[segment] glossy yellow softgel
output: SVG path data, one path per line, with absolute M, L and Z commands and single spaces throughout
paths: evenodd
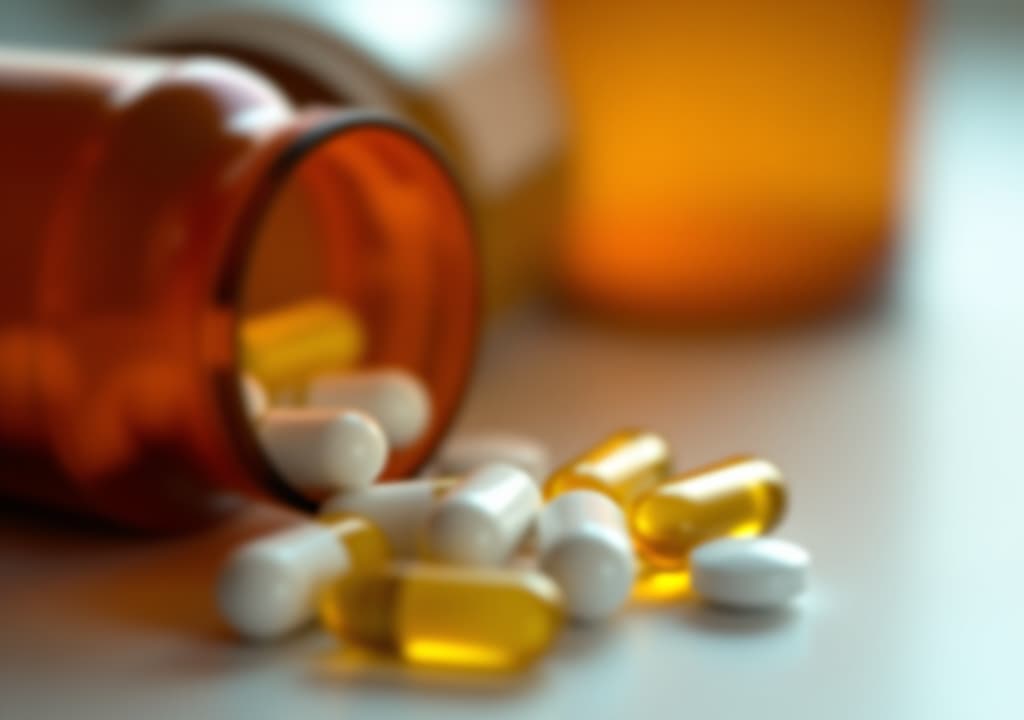
M 668 443 L 660 436 L 650 432 L 635 430 L 622 430 L 612 435 L 551 475 L 544 486 L 544 497 L 549 500 L 567 491 L 585 489 L 601 492 L 609 496 L 625 509 L 629 508 L 638 497 L 667 478 L 670 472 L 671 461 Z
M 465 569 L 432 565 L 403 564 L 379 571 L 347 575 L 326 587 L 320 598 L 320 615 L 325 626 L 346 641 L 396 654 L 416 664 L 490 670 L 512 670 L 522 668 L 539 658 L 555 638 L 563 622 L 562 597 L 554 582 L 537 572 L 502 569 Z
M 241 332 L 244 369 L 257 378 L 272 394 L 281 391 L 301 391 L 312 378 L 327 373 L 343 371 L 351 367 L 359 360 L 366 346 L 365 331 L 358 317 L 346 307 L 326 300 L 316 299 L 294 304 L 275 311 L 246 317 L 242 323 Z
M 690 551 L 700 543 L 722 536 L 742 537 L 758 535 L 769 531 L 777 525 L 785 511 L 786 491 L 782 474 L 776 466 L 765 460 L 750 456 L 736 456 L 674 477 L 654 488 L 637 501 L 631 515 L 632 532 L 638 550 L 651 565 L 663 568 L 680 568 L 686 565 Z

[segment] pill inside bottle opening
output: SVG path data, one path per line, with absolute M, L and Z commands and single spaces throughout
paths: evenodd
M 426 457 L 457 405 L 472 355 L 477 315 L 469 302 L 476 282 L 470 231 L 461 212 L 454 184 L 419 141 L 394 129 L 358 124 L 323 140 L 282 175 L 261 215 L 253 217 L 232 300 L 238 350 L 239 404 L 255 424 L 281 409 L 314 407 L 366 413 L 382 430 L 389 446 L 384 472 L 392 477 L 408 476 Z M 287 479 L 287 468 L 274 468 Z M 445 267 L 443 279 L 435 267 Z

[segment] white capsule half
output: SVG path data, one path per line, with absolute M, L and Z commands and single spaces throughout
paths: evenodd
M 223 619 L 241 636 L 253 640 L 267 640 L 282 636 L 303 626 L 315 616 L 316 594 L 323 583 L 347 571 L 350 565 L 348 552 L 335 533 L 325 525 L 310 523 L 291 528 L 246 544 L 230 556 L 221 573 L 217 587 L 217 603 Z
M 515 466 L 492 463 L 478 468 L 440 500 L 429 515 L 424 530 L 424 544 L 427 555 L 432 559 L 453 564 L 475 566 L 496 565 L 505 562 L 522 542 L 531 528 L 542 503 L 540 491 L 530 476 Z
M 606 619 L 619 610 L 629 597 L 636 574 L 636 564 L 625 518 L 619 506 L 604 494 L 588 490 L 568 491 L 553 500 L 544 508 L 538 522 L 538 545 L 541 570 L 559 585 L 565 598 L 567 614 L 573 619 L 588 622 Z
M 269 407 L 269 399 L 266 391 L 262 384 L 252 374 L 246 373 L 241 375 L 239 381 L 242 400 L 246 415 L 252 420 L 259 420 L 267 411 Z
M 376 524 L 386 536 L 395 555 L 399 557 L 411 557 L 420 554 L 420 537 L 426 521 L 436 502 L 460 482 L 459 478 L 429 478 L 377 484 L 363 490 L 339 493 L 326 501 L 320 508 L 321 513 L 345 512 L 364 517 Z
M 382 429 L 372 418 L 358 411 L 323 408 L 281 408 L 268 411 L 259 426 L 258 432 L 264 449 L 278 471 L 293 488 L 315 500 L 339 490 L 365 488 L 376 479 L 385 465 L 388 455 L 388 444 Z
M 772 609 L 783 605 L 804 591 L 811 560 L 809 553 L 801 546 L 779 538 L 757 537 L 719 539 L 699 546 L 690 555 L 691 580 L 694 591 L 707 602 L 735 609 L 758 610 Z
M 381 369 L 317 377 L 310 384 L 307 395 L 307 403 L 312 406 L 348 407 L 364 411 L 376 419 L 383 429 L 391 445 L 401 448 L 411 445 L 420 439 L 429 427 L 432 413 L 429 392 L 421 381 L 406 371 L 395 369 Z
M 502 463 L 519 467 L 533 477 L 538 484 L 542 484 L 550 473 L 552 465 L 548 449 L 542 444 L 530 438 L 511 434 L 497 433 L 482 433 L 478 434 L 459 434 L 445 443 L 435 459 L 433 468 L 437 475 L 465 475 L 481 465 L 492 463 Z

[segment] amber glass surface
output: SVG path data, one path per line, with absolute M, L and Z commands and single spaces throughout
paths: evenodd
M 6 226 L 0 241 L 0 494 L 102 516 L 137 528 L 168 529 L 190 525 L 231 505 L 238 494 L 277 496 L 296 502 L 262 456 L 242 409 L 237 384 L 241 323 L 294 297 L 328 299 L 360 319 L 366 344 L 357 365 L 402 365 L 424 378 L 433 393 L 436 420 L 422 443 L 394 455 L 388 471 L 404 475 L 414 470 L 443 431 L 460 397 L 475 345 L 478 287 L 471 233 L 461 197 L 437 155 L 411 131 L 385 118 L 324 111 L 295 112 L 270 83 L 237 65 L 213 59 L 163 60 L 56 56 L 8 51 L 0 54 L 0 208 Z
M 895 227 L 901 108 L 908 56 L 913 0 L 785 0 L 781 2 L 672 0 L 550 0 L 545 5 L 570 111 L 573 172 L 569 217 L 561 255 L 562 277 L 571 295 L 585 305 L 614 314 L 700 324 L 782 322 L 832 311 L 862 297 L 884 277 Z

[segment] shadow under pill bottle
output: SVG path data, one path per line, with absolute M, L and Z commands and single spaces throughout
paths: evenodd
M 265 384 L 275 402 L 300 401 L 312 377 L 394 366 L 419 377 L 429 391 L 434 416 L 423 438 L 391 454 L 385 477 L 409 476 L 441 438 L 460 400 L 476 349 L 480 286 L 473 232 L 465 200 L 441 153 L 413 128 L 383 113 L 311 108 L 298 111 L 273 83 L 248 68 L 224 59 L 54 54 L 0 50 L 0 212 L 6 223 L 0 239 L 0 495 L 148 530 L 169 531 L 200 525 L 230 509 L 244 496 L 274 499 L 302 508 L 311 506 L 285 484 L 258 445 L 239 378 L 247 371 Z
M 133 49 L 179 54 L 214 54 L 238 60 L 268 76 L 296 105 L 324 104 L 380 108 L 409 120 L 432 135 L 448 155 L 466 187 L 479 224 L 485 307 L 492 313 L 526 299 L 544 288 L 552 242 L 560 224 L 566 159 L 560 103 L 537 15 L 530 3 L 465 0 L 373 0 L 366 2 L 302 2 L 264 0 L 257 5 L 243 0 L 180 0 L 155 7 L 151 20 L 121 42 Z

